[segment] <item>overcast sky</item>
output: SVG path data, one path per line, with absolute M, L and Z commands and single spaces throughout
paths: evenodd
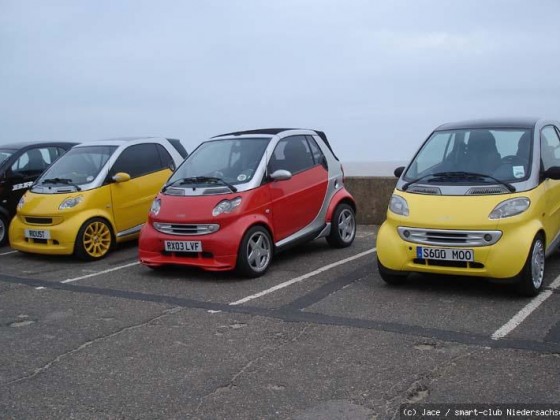
M 448 121 L 495 116 L 542 116 L 560 120 L 560 0 L 415 0 L 401 1 L 379 0 L 86 0 L 52 1 L 0 0 L 0 142 L 55 139 L 85 141 L 119 136 L 150 135 L 181 138 L 190 151 L 208 137 L 229 131 L 267 127 L 301 127 L 325 130 L 342 161 L 407 160 L 435 126 Z

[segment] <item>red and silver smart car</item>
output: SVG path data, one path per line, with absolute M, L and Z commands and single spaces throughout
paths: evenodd
M 355 216 L 356 206 L 354 199 L 344 186 L 342 166 L 333 152 L 323 131 L 292 129 L 262 129 L 222 134 L 202 143 L 174 173 L 152 204 L 148 221 L 141 231 L 139 243 L 139 259 L 147 267 L 156 268 L 169 264 L 195 266 L 208 270 L 230 270 L 236 268 L 243 276 L 256 277 L 265 273 L 275 253 L 298 243 L 324 237 L 332 247 L 346 247 L 352 244 L 356 230 Z

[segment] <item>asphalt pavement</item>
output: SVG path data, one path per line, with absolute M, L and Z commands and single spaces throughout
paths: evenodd
M 347 249 L 332 249 L 321 239 L 278 254 L 266 276 L 256 279 L 243 279 L 232 273 L 213 273 L 177 266 L 157 272 L 138 264 L 136 243 L 123 244 L 102 261 L 86 263 L 67 257 L 29 255 L 0 247 L 0 419 L 399 419 L 399 409 L 408 402 L 420 408 L 428 404 L 540 404 L 544 407 L 560 403 L 560 252 L 551 256 L 546 263 L 545 290 L 534 299 L 519 297 L 512 288 L 472 278 L 412 276 L 404 286 L 390 287 L 380 279 L 375 262 L 375 226 L 359 226 L 355 243 Z

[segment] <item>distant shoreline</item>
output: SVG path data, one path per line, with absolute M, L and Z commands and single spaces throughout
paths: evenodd
M 406 165 L 407 161 L 349 161 L 347 162 L 342 162 L 344 172 L 346 176 L 394 176 L 393 172 L 397 167 Z

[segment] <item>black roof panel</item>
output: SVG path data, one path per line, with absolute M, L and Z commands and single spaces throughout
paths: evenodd
M 504 118 L 482 119 L 453 122 L 440 125 L 435 131 L 449 130 L 454 129 L 465 129 L 488 128 L 534 128 L 535 124 L 539 121 L 539 118 L 531 118 Z

